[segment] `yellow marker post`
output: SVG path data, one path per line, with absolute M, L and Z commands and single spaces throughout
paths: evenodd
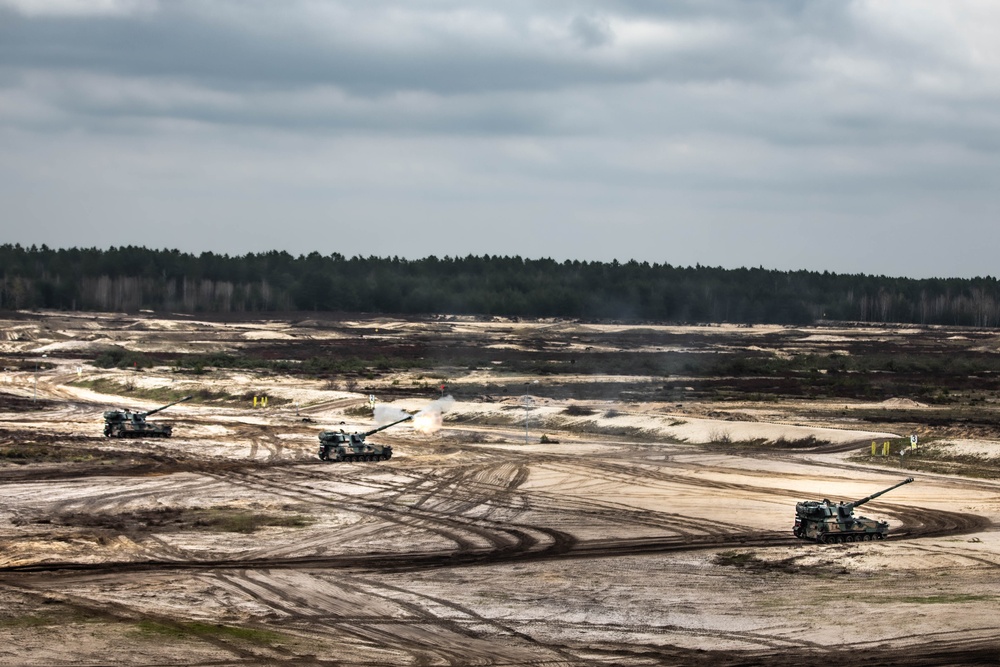
M 876 442 L 873 440 L 871 443 L 871 456 L 876 456 Z
M 255 395 L 253 398 L 253 407 L 256 408 L 257 406 L 258 401 L 258 397 Z
M 268 398 L 265 394 L 265 396 L 263 396 L 261 400 L 262 402 L 262 407 L 265 408 L 267 407 Z
M 890 450 L 890 442 L 888 441 L 884 441 L 883 446 L 883 456 L 889 456 Z

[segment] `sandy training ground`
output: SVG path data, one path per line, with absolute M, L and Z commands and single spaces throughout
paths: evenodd
M 747 351 L 778 358 L 807 353 L 825 357 L 907 349 L 938 356 L 951 350 L 997 352 L 997 332 L 928 329 L 673 327 L 436 319 L 210 321 L 189 317 L 23 313 L 0 324 L 0 665 L 961 665 L 1000 664 L 1000 493 L 995 398 L 981 375 L 947 389 L 951 404 L 916 395 L 836 396 L 858 378 L 815 372 L 784 376 L 659 373 L 643 360 Z M 859 508 L 860 515 L 889 520 L 891 535 L 884 541 L 825 545 L 798 540 L 791 533 L 796 501 L 814 499 L 856 500 L 909 477 L 916 480 Z M 318 460 L 318 433 L 325 429 L 372 430 L 369 394 L 381 404 L 416 413 L 444 395 L 453 396 L 439 429 L 427 435 L 404 423 L 368 437 L 395 450 L 390 461 L 337 464 Z M 149 419 L 174 426 L 172 438 L 105 439 L 102 412 L 123 406 L 148 411 L 187 393 L 196 396 Z M 98 368 L 95 359 L 127 353 L 140 355 L 130 368 Z M 895 447 L 889 457 L 869 457 L 872 440 Z M 921 439 L 916 452 L 896 454 L 912 433 Z M 330 366 L 367 355 L 368 365 Z M 808 391 L 833 386 L 823 399 Z

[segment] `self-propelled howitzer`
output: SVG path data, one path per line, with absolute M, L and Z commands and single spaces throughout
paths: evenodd
M 857 501 L 834 503 L 827 499 L 820 501 L 804 501 L 797 503 L 793 534 L 802 539 L 809 539 L 824 543 L 848 542 L 884 539 L 888 533 L 888 522 L 853 515 L 854 509 L 896 488 L 914 481 L 912 477 Z
M 172 425 L 160 425 L 147 422 L 147 417 L 179 403 L 189 400 L 194 397 L 189 395 L 171 403 L 146 412 L 133 411 L 128 409 L 120 410 L 113 410 L 104 412 L 105 425 L 104 432 L 105 437 L 170 437 L 172 433 Z
M 319 434 L 320 445 L 319 452 L 319 459 L 326 461 L 345 461 L 349 462 L 362 461 L 369 462 L 387 460 L 392 457 L 392 448 L 388 445 L 370 444 L 366 442 L 366 437 L 374 434 L 393 426 L 412 419 L 412 414 L 401 419 L 363 433 L 345 434 L 343 430 L 335 431 L 326 430 Z

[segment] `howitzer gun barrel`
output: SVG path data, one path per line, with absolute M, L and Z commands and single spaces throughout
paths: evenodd
M 192 399 L 194 395 L 188 395 L 178 400 L 145 413 L 145 416 L 149 416 L 179 403 Z
M 407 416 L 399 420 L 382 426 L 367 432 L 361 434 L 362 437 L 366 437 L 401 423 L 412 419 L 414 415 L 407 415 Z
M 857 501 L 844 504 L 852 509 L 868 502 L 878 497 L 903 485 L 910 483 L 915 480 L 911 477 L 910 477 L 888 488 L 870 495 Z

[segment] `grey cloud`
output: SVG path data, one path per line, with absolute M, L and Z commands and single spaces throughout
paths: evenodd
M 570 27 L 572 32 L 577 39 L 587 48 L 594 48 L 606 45 L 613 41 L 613 32 L 607 22 L 598 17 L 578 15 L 571 20 Z
M 461 25 L 449 25 L 434 12 L 424 12 L 422 22 L 400 28 L 399 40 L 416 42 L 411 49 L 392 44 L 391 33 L 382 44 L 356 39 L 355 34 L 384 21 L 383 3 L 349 4 L 351 13 L 318 27 L 305 21 L 275 21 L 296 3 L 282 3 L 280 12 L 271 4 L 249 3 L 239 6 L 245 16 L 202 14 L 203 3 L 178 2 L 162 3 L 154 21 L 144 14 L 133 17 L 21 17 L 8 10 L 0 23 L 0 57 L 7 66 L 89 69 L 126 76 L 181 77 L 224 87 L 334 85 L 361 92 L 374 93 L 396 90 L 423 90 L 445 93 L 522 90 L 549 90 L 560 87 L 658 79 L 677 80 L 771 78 L 787 65 L 767 42 L 780 43 L 769 20 L 744 22 L 745 16 L 732 17 L 727 23 L 746 36 L 731 44 L 690 45 L 678 51 L 652 49 L 651 53 L 625 56 L 612 62 L 578 59 L 545 34 L 533 35 L 520 15 L 503 16 L 503 26 L 486 38 L 464 33 Z M 585 15 L 550 10 L 539 17 L 557 25 L 567 25 L 568 41 L 587 48 L 612 43 L 612 31 L 604 14 Z M 656 15 L 657 20 L 676 20 L 680 30 L 708 21 L 720 23 L 719 17 L 687 13 Z M 617 14 L 621 20 L 646 19 L 643 15 Z M 484 5 L 482 18 L 483 22 L 493 17 L 489 5 Z M 766 38 L 756 42 L 755 32 Z M 753 55 L 764 57 L 754 63 Z
M 203 3 L 175 2 L 160 4 L 154 20 L 145 12 L 132 17 L 47 17 L 27 19 L 8 12 L 0 24 L 0 60 L 6 68 L 94 74 L 155 82 L 175 82 L 255 98 L 263 92 L 278 100 L 302 90 L 329 87 L 381 102 L 399 92 L 417 91 L 440 97 L 495 95 L 551 95 L 563 90 L 590 89 L 593 96 L 629 95 L 621 88 L 657 82 L 684 84 L 735 80 L 769 87 L 796 75 L 797 63 L 787 60 L 767 18 L 755 29 L 744 13 L 719 17 L 680 2 L 671 13 L 654 15 L 632 10 L 616 15 L 617 20 L 669 19 L 682 21 L 679 32 L 703 22 L 729 23 L 735 35 L 725 44 L 689 44 L 677 49 L 662 49 L 653 43 L 651 53 L 626 54 L 612 59 L 587 58 L 585 52 L 598 45 L 612 45 L 611 28 L 604 14 L 569 14 L 569 5 L 554 3 L 545 18 L 554 26 L 567 26 L 566 42 L 532 36 L 523 15 L 505 15 L 496 35 L 482 44 L 457 28 L 404 27 L 405 38 L 418 43 L 410 48 L 355 39 L 351 34 L 379 22 L 387 3 L 367 3 L 349 15 L 359 26 L 332 21 L 320 31 L 302 19 L 277 21 L 273 3 L 211 4 L 215 7 L 239 6 L 243 12 L 202 13 Z M 179 99 L 171 109 L 165 93 L 155 104 L 122 97 L 119 108 L 106 101 L 98 105 L 84 96 L 49 99 L 72 114 L 76 102 L 81 114 L 131 117 L 164 114 L 209 122 L 260 123 L 280 126 L 381 128 L 390 132 L 392 123 L 378 123 L 378 114 L 355 117 L 341 110 L 318 108 L 315 117 L 296 109 L 288 112 L 223 109 Z M 483 132 L 554 132 L 573 131 L 543 116 L 533 120 L 509 112 L 517 106 L 501 101 L 497 111 L 456 118 L 450 100 L 441 99 L 434 113 L 461 133 L 478 125 Z M 395 127 L 431 129 L 435 122 L 400 110 Z M 436 12 L 476 5 L 433 5 Z M 575 42 L 585 47 L 580 55 L 567 46 Z M 490 18 L 490 5 L 483 4 L 483 18 Z
M 983 224 L 996 209 L 1000 63 L 969 57 L 974 42 L 965 25 L 972 19 L 958 14 L 954 25 L 935 25 L 933 3 L 816 2 L 815 0 L 550 2 L 192 0 L 116 4 L 116 12 L 99 14 L 22 13 L 0 0 L 0 199 L 6 203 L 5 241 L 90 244 L 107 239 L 109 243 L 178 244 L 224 251 L 274 248 L 374 253 L 365 246 L 369 225 L 402 240 L 390 252 L 412 256 L 476 252 L 839 269 L 865 266 L 854 256 L 865 231 L 892 258 L 909 243 L 914 255 L 927 256 L 934 216 L 961 210 L 963 229 Z M 978 248 L 1000 239 L 991 231 L 972 254 L 977 266 L 953 262 L 951 272 L 991 272 Z M 410 239 L 413 224 L 427 224 L 435 240 Z M 951 238 L 940 249 L 959 254 Z M 900 259 L 898 271 L 917 269 Z M 732 248 L 718 239 L 739 238 Z

